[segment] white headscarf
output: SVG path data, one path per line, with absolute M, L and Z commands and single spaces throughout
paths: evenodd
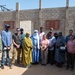
M 38 32 L 38 30 L 34 30 L 33 38 L 34 36 L 34 38 L 38 38 L 39 37 Z
M 33 38 L 36 39 L 37 39 L 38 47 L 39 50 L 39 37 L 38 30 L 34 30 Z

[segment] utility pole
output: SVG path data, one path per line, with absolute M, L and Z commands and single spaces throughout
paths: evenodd
M 20 3 L 18 1 L 16 4 L 16 23 L 15 21 L 16 28 L 19 28 L 20 26 Z
M 65 29 L 64 33 L 65 37 L 67 35 L 69 30 L 68 31 L 67 25 L 68 27 L 68 12 L 69 4 L 69 0 L 66 0 L 66 9 L 65 20 L 64 31 Z
M 39 0 L 39 10 L 41 10 L 42 6 L 42 0 Z
M 70 7 L 69 6 L 69 0 L 66 0 L 66 8 Z
M 40 26 L 42 26 L 42 0 L 39 0 L 39 16 L 38 20 L 39 22 L 38 29 L 40 32 Z

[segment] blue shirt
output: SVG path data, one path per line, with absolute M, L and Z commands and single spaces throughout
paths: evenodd
M 7 32 L 6 30 L 3 30 L 1 34 L 2 40 L 3 47 L 4 46 L 11 46 L 12 42 L 12 35 L 10 31 Z
M 67 36 L 66 37 L 66 44 L 70 39 L 70 35 L 69 35 Z M 74 38 L 75 40 L 75 35 Z
M 54 47 L 53 44 L 54 45 L 56 42 L 56 38 L 54 36 L 50 39 L 49 40 L 49 45 L 52 46 L 49 50 L 54 50 Z

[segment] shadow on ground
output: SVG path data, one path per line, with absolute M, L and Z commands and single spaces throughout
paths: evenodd
M 21 75 L 75 75 L 75 72 L 74 71 L 66 70 L 65 69 L 65 65 L 63 68 L 59 68 L 54 65 L 52 66 L 48 64 L 47 66 L 35 65 L 31 65 L 33 66 L 29 68 Z

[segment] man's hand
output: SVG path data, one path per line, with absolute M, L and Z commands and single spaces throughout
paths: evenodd
M 20 48 L 20 45 L 17 45 L 17 48 Z
M 7 47 L 5 45 L 4 50 L 7 50 Z
M 8 50 L 12 49 L 11 48 L 11 46 L 7 47 Z

